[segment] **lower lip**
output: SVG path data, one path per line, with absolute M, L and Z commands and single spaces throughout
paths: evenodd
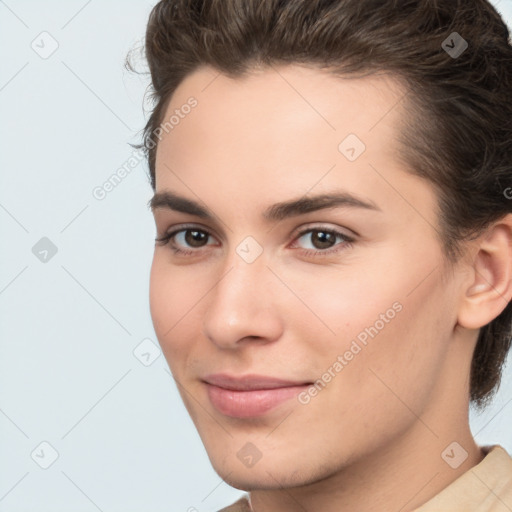
M 206 383 L 209 398 L 214 407 L 223 414 L 228 416 L 240 418 L 249 418 L 263 415 L 274 408 L 296 396 L 302 391 L 308 388 L 310 385 L 303 385 L 286 387 L 271 389 L 264 389 L 244 391 L 240 391 L 230 390 Z

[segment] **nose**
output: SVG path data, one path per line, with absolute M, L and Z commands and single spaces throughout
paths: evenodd
M 277 340 L 281 336 L 283 325 L 279 313 L 278 301 L 279 285 L 275 276 L 267 267 L 265 258 L 261 256 L 251 263 L 244 261 L 236 252 L 224 266 L 216 284 L 207 297 L 206 312 L 203 318 L 203 333 L 209 340 L 220 348 L 227 349 L 235 349 L 250 343 L 267 343 Z

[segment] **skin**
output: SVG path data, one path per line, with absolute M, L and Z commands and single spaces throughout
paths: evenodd
M 430 184 L 411 174 L 398 159 L 396 137 L 403 112 L 400 101 L 404 93 L 397 81 L 383 75 L 356 79 L 341 79 L 314 68 L 292 65 L 255 70 L 243 78 L 231 79 L 210 68 L 202 68 L 185 78 L 171 99 L 165 119 L 194 96 L 199 104 L 159 141 L 156 162 L 156 192 L 171 191 L 206 206 L 215 216 L 213 221 L 161 207 L 153 209 L 158 237 L 187 223 L 210 234 L 197 244 L 183 232 L 173 240 L 180 249 L 196 251 L 186 256 L 173 253 L 169 245 L 156 243 L 150 278 L 150 306 L 155 332 L 187 409 L 199 433 L 215 470 L 232 486 L 249 491 L 255 512 L 310 510 L 349 511 L 415 510 L 481 460 L 484 454 L 472 437 L 468 420 L 469 370 L 479 328 L 497 316 L 511 299 L 511 220 L 508 216 L 466 247 L 467 256 L 452 268 L 445 260 L 438 236 L 436 196 Z M 260 418 L 239 419 L 223 415 L 211 405 L 202 378 L 211 373 L 260 374 L 289 380 L 315 382 L 349 349 L 352 341 L 398 302 L 402 308 L 307 404 L 291 399 Z M 335 191 L 343 190 L 378 206 L 378 210 L 344 206 L 315 211 L 274 222 L 264 221 L 261 212 L 274 203 Z M 352 163 L 338 149 L 338 144 L 351 132 L 365 143 L 366 150 Z M 300 229 L 334 229 L 354 238 L 352 244 L 339 237 L 323 247 L 314 232 L 298 235 Z M 248 235 L 253 237 L 264 251 L 249 264 L 235 250 Z M 440 455 L 454 440 L 469 454 L 455 470 Z M 251 468 L 241 463 L 236 453 L 250 441 L 262 456 Z M 315 250 L 339 251 L 313 256 Z

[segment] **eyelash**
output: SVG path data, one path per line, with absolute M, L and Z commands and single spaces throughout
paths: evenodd
M 304 235 L 311 232 L 321 232 L 330 234 L 343 239 L 343 243 L 338 244 L 328 249 L 322 250 L 302 249 L 301 252 L 308 256 L 320 257 L 332 255 L 352 246 L 354 242 L 354 238 L 350 237 L 339 231 L 329 228 L 319 226 L 312 228 L 307 228 L 298 233 L 294 240 L 298 240 Z M 155 238 L 155 241 L 163 246 L 168 245 L 171 250 L 176 254 L 182 256 L 188 256 L 200 252 L 201 248 L 192 250 L 184 250 L 177 247 L 172 239 L 179 233 L 185 231 L 190 231 L 194 230 L 204 233 L 209 236 L 213 236 L 207 230 L 196 226 L 182 226 L 181 228 L 165 234 L 163 236 Z

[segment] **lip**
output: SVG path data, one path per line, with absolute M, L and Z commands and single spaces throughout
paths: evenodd
M 291 381 L 260 375 L 231 376 L 224 374 L 207 375 L 203 380 L 206 385 L 209 399 L 213 406 L 221 413 L 230 417 L 247 418 L 261 416 L 294 397 L 312 384 L 311 382 L 297 381 Z

